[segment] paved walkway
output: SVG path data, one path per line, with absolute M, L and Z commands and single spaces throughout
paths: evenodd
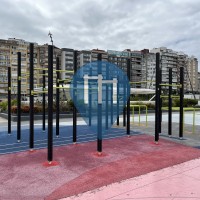
M 138 199 L 146 200 L 144 199 L 153 200 L 165 200 L 163 199 L 172 200 L 178 200 L 182 199 L 193 200 L 200 200 L 200 192 L 199 188 L 200 182 L 200 159 L 196 159 L 181 164 L 163 169 L 149 173 L 148 174 L 133 178 L 106 186 L 75 196 L 62 199 L 65 200 L 109 200 L 114 200 Z

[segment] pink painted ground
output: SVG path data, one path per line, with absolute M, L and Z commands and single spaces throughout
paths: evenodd
M 195 159 L 175 166 L 166 168 L 143 175 L 126 180 L 108 185 L 79 195 L 65 198 L 61 200 L 113 200 L 138 199 L 161 200 L 167 199 L 168 200 L 181 200 L 185 199 L 190 200 L 200 200 L 200 192 L 199 188 L 200 182 L 200 159 Z
M 31 200 L 46 199 L 57 199 L 65 197 L 94 189 L 114 182 L 119 181 L 140 175 L 180 163 L 196 158 L 200 157 L 200 150 L 184 146 L 164 140 L 160 140 L 160 145 L 155 145 L 152 143 L 153 137 L 145 135 L 141 135 L 128 138 L 127 137 L 107 140 L 103 142 L 103 149 L 105 153 L 102 157 L 95 156 L 96 142 L 92 142 L 75 145 L 70 145 L 63 147 L 54 148 L 54 159 L 60 163 L 60 165 L 52 167 L 44 167 L 43 164 L 46 160 L 46 150 L 40 150 L 33 153 L 25 152 L 0 156 L 1 161 L 0 170 L 0 199 L 5 200 L 9 199 L 20 200 L 27 199 Z

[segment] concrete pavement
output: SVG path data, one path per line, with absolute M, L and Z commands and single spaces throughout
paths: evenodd
M 196 159 L 181 164 L 166 168 L 143 175 L 120 182 L 111 184 L 79 195 L 61 199 L 64 200 L 127 200 L 141 199 L 156 200 L 165 200 L 163 199 L 172 200 L 185 200 L 183 199 L 192 200 L 200 200 L 200 192 L 199 188 L 200 182 L 200 159 Z

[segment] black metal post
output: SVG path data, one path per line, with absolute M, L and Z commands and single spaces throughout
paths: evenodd
M 57 56 L 56 61 L 56 71 L 57 69 L 56 74 L 57 75 L 56 82 L 56 136 L 59 137 L 59 123 L 60 107 L 60 101 L 59 103 L 60 99 L 60 95 L 59 84 L 60 86 L 59 81 L 60 77 L 59 66 L 59 59 Z
M 46 128 L 45 124 L 46 112 L 45 108 L 46 102 L 46 97 L 45 99 L 46 95 L 45 93 L 44 90 L 45 92 L 46 82 L 46 78 L 45 73 L 46 73 L 44 69 L 43 71 L 43 95 L 42 93 L 43 99 L 43 130 L 44 132 Z
M 124 83 L 124 96 L 123 101 L 124 105 L 123 112 L 123 125 L 125 128 L 126 124 L 126 105 L 125 107 L 126 101 L 126 97 L 125 99 L 126 95 L 126 83 Z
M 106 83 L 106 100 L 105 98 L 106 103 L 105 101 L 106 105 L 104 106 L 106 106 L 105 115 L 105 127 L 107 131 L 108 129 L 108 114 L 109 106 L 108 108 L 109 102 L 109 95 L 108 90 L 109 92 L 108 87 L 109 87 Z M 109 77 L 109 65 L 106 65 L 106 78 L 108 81 Z
M 89 126 L 93 125 L 92 124 L 92 93 L 91 88 L 92 88 L 90 83 L 88 81 L 89 93 Z M 92 68 L 90 68 L 90 74 L 92 74 Z
M 169 86 L 168 101 L 168 135 L 171 136 L 172 134 L 172 96 L 171 98 L 172 92 L 172 68 L 169 68 Z
M 119 87 L 117 87 L 117 126 L 119 126 Z M 117 79 L 119 80 L 119 76 Z
M 73 143 L 76 143 L 77 141 L 77 110 L 74 103 L 73 106 Z M 78 53 L 75 49 L 74 54 L 73 60 L 74 68 L 74 74 L 76 73 L 77 69 L 77 57 Z M 77 88 L 76 90 L 77 84 L 75 79 L 73 86 L 74 88 L 73 92 L 74 90 L 73 94 L 74 96 L 73 100 L 74 98 L 74 102 L 76 102 Z
M 111 110 L 111 117 L 110 115 L 111 119 L 110 122 L 112 126 L 113 122 L 113 84 L 109 87 L 111 87 L 110 94 L 111 99 L 110 97 L 111 104 L 110 102 Z
M 160 99 L 160 76 L 159 78 L 160 74 L 160 54 L 158 53 L 156 53 L 156 91 L 155 106 L 155 142 L 157 143 L 159 139 L 159 119 L 160 121 L 159 115 Z
M 48 47 L 48 155 L 47 159 L 50 164 L 53 159 L 53 47 L 54 46 L 50 45 Z
M 98 128 L 97 141 L 97 149 L 98 153 L 101 153 L 102 151 L 102 103 L 100 103 L 98 102 L 98 126 L 97 124 Z M 99 60 L 98 67 L 98 75 L 102 74 L 102 66 L 100 62 L 101 60 L 102 62 L 102 54 L 98 54 L 98 62 Z
M 33 94 L 34 86 L 34 44 L 32 43 L 30 43 L 30 78 L 29 82 L 30 84 L 29 88 L 30 92 L 30 133 L 29 144 L 29 148 L 32 150 L 34 147 L 34 92 Z
M 21 138 L 21 52 L 19 52 L 17 53 L 18 57 L 18 80 L 17 89 L 18 87 L 17 91 L 18 89 L 17 100 L 17 117 L 18 115 L 17 120 L 17 142 L 20 142 Z
M 159 118 L 159 122 L 157 123 L 159 123 L 158 127 L 159 127 L 158 131 L 160 135 L 162 132 L 161 133 L 162 129 L 162 98 L 160 98 L 159 101 L 159 110 L 158 114 Z M 159 80 L 159 97 L 161 95 L 162 87 L 160 84 L 162 83 L 162 71 L 160 66 L 159 70 L 160 68 L 159 73 L 160 73 Z
M 182 139 L 183 137 L 183 108 L 184 92 L 184 68 L 182 67 L 180 67 L 180 86 L 181 84 L 180 91 L 180 112 L 179 127 L 179 138 Z
M 129 137 L 130 133 L 130 90 L 131 89 L 127 90 L 127 94 L 128 98 L 127 103 L 127 134 Z M 129 57 L 127 60 L 127 75 L 129 82 L 131 78 L 131 60 Z
M 8 134 L 11 134 L 11 67 L 8 67 Z

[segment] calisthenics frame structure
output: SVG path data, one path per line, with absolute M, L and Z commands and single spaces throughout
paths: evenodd
M 56 87 L 56 93 L 57 105 L 58 109 L 56 109 L 56 136 L 59 136 L 59 88 L 64 88 L 59 85 L 60 80 L 59 73 L 61 71 L 59 67 L 59 60 L 60 59 L 56 58 L 56 69 L 57 70 L 53 70 L 53 46 L 51 45 L 48 46 L 48 68 L 34 68 L 34 44 L 30 42 L 30 72 L 25 74 L 29 76 L 29 89 L 30 107 L 29 118 L 30 116 L 29 131 L 29 145 L 30 151 L 34 151 L 34 95 L 39 93 L 43 95 L 43 130 L 45 130 L 45 97 L 48 93 L 48 141 L 47 150 L 48 148 L 47 159 L 50 164 L 53 159 L 53 97 L 53 72 L 56 71 L 57 76 Z M 18 82 L 17 80 L 18 88 L 18 101 L 17 110 L 18 114 L 17 129 L 17 141 L 20 142 L 21 140 L 21 80 L 21 54 L 19 51 L 18 56 Z M 34 91 L 34 70 L 42 70 L 43 82 L 43 91 Z M 127 135 L 130 136 L 130 99 L 128 99 L 127 104 L 127 108 L 125 105 L 123 112 L 123 125 L 125 126 L 126 122 L 125 115 L 127 111 Z M 77 143 L 77 111 L 74 105 L 73 112 L 73 143 Z M 10 101 L 11 99 L 11 83 L 11 70 L 8 73 L 8 97 Z M 102 151 L 102 141 L 101 137 L 97 137 L 97 150 L 100 154 Z M 127 75 L 130 81 L 130 72 L 131 60 L 127 58 Z M 74 53 L 74 74 L 77 70 L 77 50 Z M 45 84 L 45 78 L 48 74 L 48 90 L 45 90 L 46 85 Z M 11 119 L 7 121 L 10 126 L 8 126 L 8 133 L 11 134 Z M 98 56 L 98 60 L 101 60 L 102 55 L 100 53 Z M 130 90 L 125 92 L 130 95 Z M 8 113 L 12 110 L 8 109 Z M 11 113 L 10 113 L 8 117 L 9 118 Z M 118 105 L 117 109 L 120 107 Z M 125 113 L 125 108 L 127 109 Z M 111 121 L 113 120 L 111 116 Z
M 179 97 L 180 101 L 179 112 L 180 113 L 179 118 L 179 138 L 182 139 L 183 139 L 183 107 L 184 87 L 184 68 L 182 67 L 180 67 L 180 83 L 178 84 L 173 84 L 172 81 L 172 70 L 173 69 L 169 68 L 169 82 L 168 84 L 160 82 L 162 81 L 162 72 L 160 66 L 160 53 L 156 53 L 156 89 L 155 108 L 155 142 L 158 143 L 159 139 L 159 134 L 161 134 L 162 113 L 162 98 L 161 93 L 163 85 L 164 87 L 168 86 L 169 90 L 168 95 L 168 134 L 171 138 L 172 132 L 172 88 L 175 87 L 179 88 Z

